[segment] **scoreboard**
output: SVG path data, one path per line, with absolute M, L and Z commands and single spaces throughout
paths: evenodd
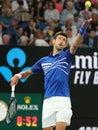
M 41 113 L 42 109 L 41 111 L 42 107 L 42 94 L 35 94 L 31 93 L 33 94 L 28 93 L 22 94 L 24 93 L 16 93 L 16 98 L 18 103 L 17 112 L 16 116 L 14 120 L 11 124 L 6 124 L 5 120 L 1 122 L 0 123 L 0 129 L 4 130 L 8 129 L 6 130 L 12 130 L 10 129 L 16 130 L 20 129 L 23 130 L 27 129 L 32 130 L 33 127 L 33 130 L 40 130 L 41 128 L 41 115 L 42 117 Z M 8 105 L 10 98 L 10 94 L 8 93 L 0 93 L 0 100 L 1 100 L 7 104 Z

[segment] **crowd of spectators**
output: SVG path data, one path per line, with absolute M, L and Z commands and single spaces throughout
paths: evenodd
M 87 47 L 91 48 L 96 47 L 98 48 L 98 0 L 89 0 L 92 2 L 92 6 L 88 9 L 86 8 L 84 4 L 86 0 L 0 0 L 0 45 L 11 45 L 36 46 L 52 46 L 52 38 L 55 33 L 59 31 L 63 31 L 67 34 L 69 46 L 70 46 L 72 42 L 79 30 L 84 19 L 88 17 L 92 17 L 92 21 L 89 26 L 86 33 L 85 33 L 83 41 L 83 46 L 81 47 Z

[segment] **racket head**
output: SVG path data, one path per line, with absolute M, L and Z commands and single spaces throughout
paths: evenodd
M 12 123 L 16 115 L 17 111 L 17 102 L 15 98 L 11 98 L 11 100 L 8 106 L 8 109 L 6 119 L 6 123 L 8 124 Z

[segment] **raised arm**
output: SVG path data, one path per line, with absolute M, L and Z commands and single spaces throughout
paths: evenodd
M 81 44 L 83 40 L 83 36 L 86 31 L 87 28 L 89 24 L 92 20 L 92 18 L 88 18 L 90 19 L 85 20 L 82 25 L 82 26 L 79 31 L 79 32 L 75 38 L 71 46 L 70 47 L 70 52 L 71 54 L 75 54 L 75 53 L 77 49 Z
M 12 77 L 10 82 L 10 86 L 17 85 L 19 81 L 19 79 L 23 78 L 27 78 L 31 75 L 33 74 L 31 70 L 26 70 L 28 71 L 21 72 L 17 74 L 16 74 Z

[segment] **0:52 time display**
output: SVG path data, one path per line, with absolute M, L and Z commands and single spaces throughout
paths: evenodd
M 16 122 L 18 127 L 22 127 L 24 125 L 28 127 L 37 127 L 38 125 L 38 117 L 36 116 L 26 116 L 25 118 L 21 116 L 17 116 Z

